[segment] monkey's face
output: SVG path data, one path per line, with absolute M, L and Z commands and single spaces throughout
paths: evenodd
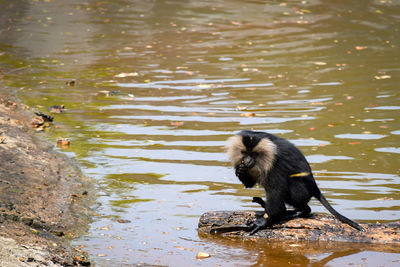
M 277 149 L 275 144 L 268 138 L 261 133 L 248 131 L 244 131 L 229 138 L 226 147 L 227 152 L 235 168 L 235 173 L 242 183 L 247 187 L 251 187 L 258 183 L 260 183 L 271 168 L 274 162 Z
M 242 152 L 243 158 L 242 156 L 241 163 L 246 169 L 250 169 L 253 168 L 256 163 L 256 160 L 254 156 L 250 153 Z

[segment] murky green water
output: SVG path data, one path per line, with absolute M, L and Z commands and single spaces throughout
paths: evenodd
M 196 230 L 198 219 L 205 211 L 258 208 L 250 202 L 252 196 L 264 194 L 261 189 L 245 190 L 235 177 L 223 149 L 225 140 L 236 131 L 243 129 L 265 130 L 291 140 L 300 147 L 311 163 L 319 186 L 331 203 L 344 215 L 361 222 L 390 221 L 399 219 L 400 197 L 399 96 L 400 72 L 399 25 L 400 3 L 394 0 L 368 1 L 177 1 L 38 1 L 4 1 L 0 2 L 0 57 L 1 85 L 16 93 L 27 104 L 46 112 L 50 105 L 65 104 L 67 112 L 55 115 L 56 126 L 49 133 L 51 140 L 62 137 L 71 139 L 71 146 L 64 151 L 81 162 L 87 175 L 94 178 L 98 189 L 98 214 L 88 234 L 73 242 L 87 251 L 97 266 L 127 266 L 139 264 L 180 266 L 207 265 L 325 265 L 394 266 L 400 259 L 400 252 L 381 247 L 328 244 L 258 244 L 199 238 Z M 212 256 L 202 261 L 194 259 L 198 251 L 208 252 Z M 312 207 L 315 212 L 328 212 L 313 200 Z M 72 80 L 77 81 L 74 87 L 65 83 Z M 121 219 L 131 222 L 119 223 Z

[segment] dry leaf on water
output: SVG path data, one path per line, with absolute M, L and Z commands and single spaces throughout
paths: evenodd
M 210 257 L 210 254 L 203 252 L 198 252 L 196 256 L 196 259 L 204 259 Z

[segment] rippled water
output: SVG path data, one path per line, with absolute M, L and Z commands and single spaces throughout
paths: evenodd
M 66 104 L 67 112 L 55 115 L 56 125 L 49 134 L 53 140 L 58 137 L 70 138 L 72 146 L 62 150 L 79 160 L 88 176 L 93 177 L 98 189 L 98 206 L 94 207 L 99 215 L 95 217 L 88 234 L 73 242 L 88 253 L 97 266 L 152 264 L 179 266 L 198 265 L 315 264 L 335 266 L 378 263 L 388 266 L 399 260 L 399 252 L 368 246 L 341 245 L 341 249 L 322 244 L 256 244 L 198 237 L 196 228 L 201 213 L 213 210 L 257 209 L 250 201 L 252 196 L 263 195 L 262 189 L 246 190 L 238 181 L 223 150 L 226 138 L 242 129 L 264 130 L 288 139 L 300 147 L 312 165 L 319 186 L 330 202 L 342 213 L 359 222 L 391 221 L 399 219 L 400 198 L 399 103 L 399 3 L 395 1 L 286 1 L 118 1 L 0 1 L 4 8 L 0 13 L 0 65 L 3 77 L 2 85 L 14 91 L 24 102 L 43 111 L 53 104 Z M 212 254 L 211 258 L 199 261 L 194 258 L 199 250 Z M 313 200 L 312 207 L 315 212 L 328 212 Z M 65 83 L 72 80 L 77 81 L 74 87 Z M 131 222 L 119 223 L 121 219 Z

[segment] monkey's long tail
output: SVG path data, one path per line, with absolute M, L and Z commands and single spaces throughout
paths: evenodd
M 316 197 L 323 205 L 326 209 L 338 219 L 344 223 L 345 223 L 360 231 L 366 232 L 365 231 L 365 229 L 360 226 L 360 225 L 344 216 L 339 213 L 333 208 L 322 194 L 321 192 L 319 195 L 319 196 Z

